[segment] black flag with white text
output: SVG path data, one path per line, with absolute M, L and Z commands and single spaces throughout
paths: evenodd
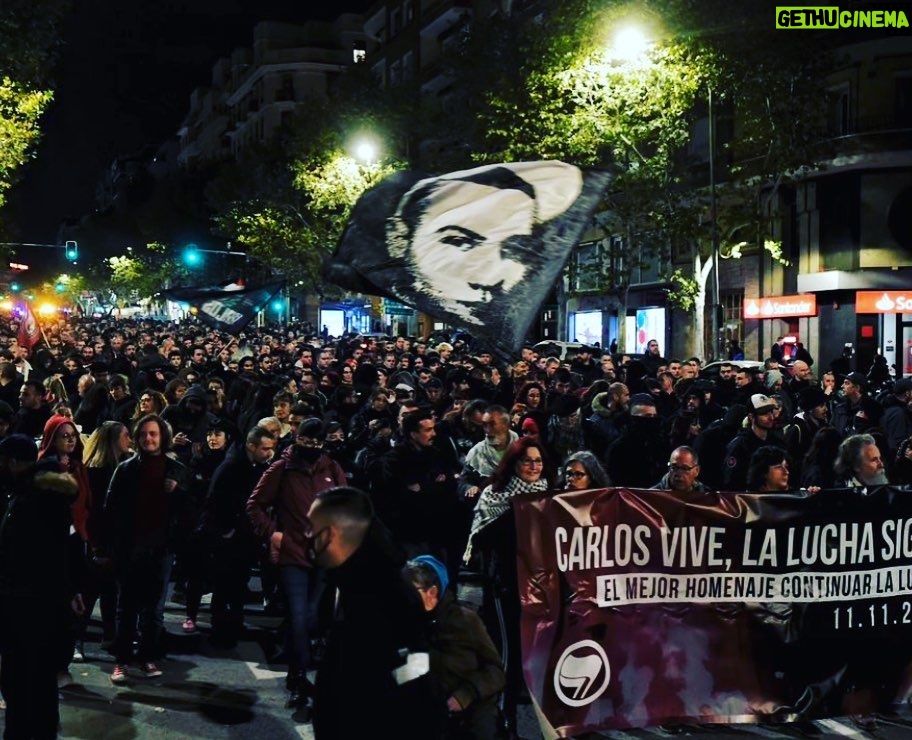
M 272 298 L 283 289 L 284 285 L 280 280 L 263 286 L 238 289 L 237 285 L 196 288 L 176 288 L 162 293 L 169 300 L 187 303 L 197 309 L 197 317 L 206 324 L 218 330 L 233 334 L 238 332 L 251 322 L 259 311 L 264 309 Z

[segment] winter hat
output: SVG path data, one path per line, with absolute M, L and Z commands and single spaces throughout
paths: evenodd
M 440 595 L 441 597 L 448 587 L 449 579 L 446 568 L 442 562 L 435 557 L 430 555 L 421 555 L 414 558 L 413 562 L 421 563 L 430 566 L 436 572 L 440 586 Z
M 776 384 L 782 382 L 783 376 L 781 372 L 777 370 L 768 370 L 765 375 L 765 380 L 764 382 L 767 389 L 772 390 Z
M 537 424 L 533 418 L 527 417 L 522 423 L 521 428 L 522 432 L 537 435 L 539 434 L 539 429 Z
M 322 440 L 324 438 L 323 423 L 319 418 L 314 417 L 310 417 L 303 420 L 298 426 L 297 432 L 296 436 Z
M 0 441 L 0 457 L 7 457 L 22 462 L 36 462 L 38 450 L 34 441 L 29 436 L 20 434 L 14 434 L 5 438 Z

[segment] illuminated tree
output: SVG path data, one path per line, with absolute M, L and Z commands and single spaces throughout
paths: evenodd
M 669 302 L 693 313 L 695 349 L 702 356 L 706 280 L 713 267 L 706 143 L 694 148 L 692 138 L 698 121 L 706 119 L 706 102 L 711 88 L 716 96 L 717 120 L 726 127 L 717 149 L 718 208 L 716 221 L 724 254 L 758 253 L 783 264 L 791 257 L 777 235 L 773 205 L 782 188 L 820 153 L 820 103 L 827 56 L 773 32 L 767 7 L 737 7 L 712 0 L 697 4 L 673 0 L 662 5 L 661 16 L 647 5 L 638 5 L 635 18 L 628 3 L 556 0 L 531 24 L 474 29 L 465 56 L 475 68 L 484 66 L 486 90 L 477 91 L 475 159 L 485 161 L 554 158 L 578 164 L 612 168 L 616 180 L 595 220 L 607 236 L 598 269 L 601 289 L 620 316 L 626 315 L 626 292 L 635 270 L 649 268 L 670 285 Z M 654 42 L 641 58 L 622 62 L 612 49 L 614 35 L 628 23 L 637 23 Z M 693 255 L 690 268 L 679 267 L 685 254 Z M 508 34 L 496 44 L 488 34 Z
M 14 184 L 21 168 L 33 154 L 35 146 L 40 136 L 40 118 L 53 98 L 50 79 L 58 37 L 58 24 L 69 3 L 59 0 L 5 0 L 0 7 L 0 208 L 4 205 L 9 188 Z
M 323 259 L 332 251 L 341 234 L 352 208 L 363 191 L 399 167 L 394 158 L 387 156 L 375 162 L 359 162 L 348 149 L 352 144 L 356 127 L 351 121 L 355 119 L 361 127 L 379 131 L 379 124 L 344 105 L 337 107 L 324 100 L 314 100 L 280 139 L 248 152 L 237 164 L 222 171 L 208 190 L 208 197 L 216 212 L 215 222 L 218 232 L 246 251 L 282 272 L 290 282 L 303 284 L 308 289 L 323 292 L 320 271 Z

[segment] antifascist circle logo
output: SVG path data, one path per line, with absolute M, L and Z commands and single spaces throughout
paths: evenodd
M 601 645 L 591 640 L 584 640 L 575 643 L 566 648 L 557 662 L 554 674 L 554 690 L 561 701 L 569 706 L 580 707 L 593 702 L 606 690 L 610 682 L 611 673 L 608 658 Z

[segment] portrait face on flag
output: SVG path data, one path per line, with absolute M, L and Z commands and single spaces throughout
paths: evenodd
M 458 327 L 469 327 L 473 334 L 509 351 L 521 343 L 537 309 L 553 285 L 570 252 L 585 229 L 609 179 L 607 173 L 584 172 L 578 168 L 555 160 L 491 165 L 435 176 L 400 171 L 361 196 L 334 254 L 323 270 L 327 280 L 358 292 L 392 297 Z
M 388 221 L 388 244 L 392 256 L 404 258 L 413 278 L 413 290 L 435 301 L 470 324 L 482 324 L 486 307 L 497 307 L 532 271 L 541 266 L 544 252 L 535 241 L 535 232 L 544 222 L 564 212 L 580 195 L 583 177 L 578 169 L 561 163 L 518 163 L 480 168 L 422 180 L 402 196 L 395 214 Z

